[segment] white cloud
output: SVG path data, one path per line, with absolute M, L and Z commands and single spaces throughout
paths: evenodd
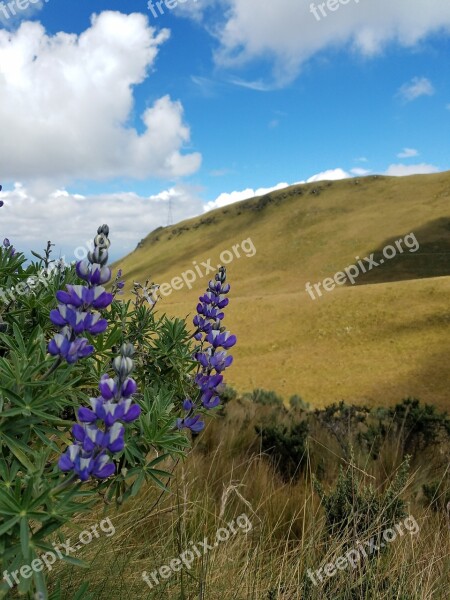
M 267 89 L 270 84 L 281 86 L 295 78 L 304 63 L 324 49 L 334 47 L 345 47 L 353 49 L 363 56 L 369 57 L 381 52 L 390 44 L 397 44 L 403 47 L 414 47 L 432 33 L 450 30 L 450 3 L 439 0 L 428 0 L 424 2 L 415 2 L 412 10 L 411 0 L 381 0 L 339 5 L 335 12 L 327 11 L 327 17 L 317 21 L 311 11 L 311 3 L 307 1 L 291 0 L 264 1 L 258 0 L 203 0 L 197 3 L 188 2 L 184 5 L 183 14 L 191 14 L 199 21 L 203 20 L 204 25 L 220 43 L 214 58 L 218 64 L 225 67 L 239 67 L 257 59 L 269 59 L 273 65 L 271 83 L 249 82 L 255 88 Z
M 234 191 L 230 193 L 222 193 L 213 201 L 207 202 L 204 206 L 204 211 L 207 212 L 211 210 L 229 205 L 239 201 L 262 195 L 288 187 L 291 184 L 285 183 L 280 183 L 272 187 L 255 189 L 250 188 L 240 191 Z
M 404 148 L 402 152 L 398 153 L 397 156 L 399 158 L 406 158 L 417 157 L 419 154 L 418 150 L 411 148 Z
M 183 105 L 167 96 L 158 99 L 141 114 L 142 124 L 139 131 L 129 124 L 134 107 L 133 88 L 144 81 L 155 62 L 160 47 L 169 37 L 168 29 L 157 31 L 148 25 L 147 17 L 141 14 L 124 15 L 118 12 L 107 11 L 93 16 L 91 26 L 79 35 L 65 33 L 47 34 L 40 23 L 24 22 L 16 32 L 0 31 L 0 125 L 2 133 L 0 140 L 0 161 L 3 179 L 28 180 L 39 177 L 65 182 L 78 178 L 97 179 L 122 176 L 135 178 L 158 177 L 172 178 L 190 174 L 199 169 L 201 157 L 198 153 L 182 154 L 183 147 L 190 141 L 190 129 L 183 123 Z
M 328 170 L 317 174 L 307 179 L 306 183 L 328 180 L 339 180 L 349 178 L 352 176 L 349 173 L 340 168 Z
M 350 172 L 354 175 L 356 176 L 363 177 L 369 175 L 371 172 L 372 171 L 367 169 L 361 168 L 352 168 Z
M 429 174 L 439 172 L 439 168 L 431 164 L 421 163 L 422 164 L 411 165 L 397 164 L 393 164 L 389 166 L 385 174 L 389 176 L 405 176 L 417 174 Z
M 414 77 L 410 82 L 406 83 L 398 90 L 397 95 L 401 98 L 406 102 L 410 102 L 422 96 L 432 96 L 435 92 L 434 86 L 432 84 L 427 78 Z
M 26 251 L 43 248 L 49 238 L 66 257 L 72 260 L 75 248 L 82 246 L 95 235 L 97 226 L 107 222 L 111 230 L 111 255 L 114 259 L 133 250 L 138 242 L 156 228 L 167 225 L 169 200 L 172 200 L 173 217 L 176 222 L 192 217 L 202 212 L 202 203 L 199 189 L 185 185 L 178 185 L 154 195 L 144 197 L 131 192 L 103 194 L 92 196 L 70 193 L 65 189 L 59 189 L 48 192 L 46 186 L 34 185 L 26 187 L 17 182 L 13 189 L 0 192 L 0 197 L 6 204 L 1 208 L 2 230 L 19 250 Z
M 228 193 L 221 193 L 215 200 L 207 202 L 204 206 L 204 210 L 205 212 L 232 204 L 236 202 L 259 196 L 261 196 L 271 192 L 283 189 L 292 185 L 316 182 L 327 180 L 338 180 L 351 177 L 352 176 L 341 168 L 337 168 L 319 173 L 311 177 L 305 181 L 301 181 L 290 184 L 284 182 L 268 188 L 262 188 L 256 189 L 248 188 L 241 191 L 235 191 Z

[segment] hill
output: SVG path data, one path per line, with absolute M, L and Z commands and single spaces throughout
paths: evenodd
M 286 398 L 295 393 L 317 407 L 339 400 L 372 405 L 391 404 L 411 395 L 447 409 L 450 396 L 450 310 L 450 172 L 399 178 L 379 176 L 295 186 L 222 208 L 172 226 L 155 230 L 143 240 L 135 251 L 120 261 L 129 290 L 133 281 L 168 283 L 162 290 L 166 294 L 157 308 L 172 315 L 194 314 L 197 299 L 207 284 L 209 266 L 227 261 L 231 298 L 226 318 L 227 327 L 238 335 L 234 365 L 227 373 L 228 382 L 243 392 L 258 387 L 274 390 Z M 346 279 L 338 275 L 353 264 L 360 273 L 350 270 Z

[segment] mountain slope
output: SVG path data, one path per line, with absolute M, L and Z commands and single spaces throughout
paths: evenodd
M 203 277 L 209 258 L 212 265 L 233 259 L 228 266 L 229 280 L 232 286 L 226 324 L 238 337 L 234 365 L 227 373 L 228 382 L 244 392 L 258 386 L 274 390 L 286 397 L 296 393 L 315 406 L 342 399 L 367 404 L 391 404 L 410 394 L 446 408 L 450 394 L 450 316 L 448 299 L 450 291 L 450 172 L 433 175 L 394 178 L 377 176 L 358 179 L 300 185 L 235 204 L 151 233 L 135 251 L 120 261 L 129 288 L 135 279 L 142 282 L 149 277 L 160 284 L 176 277 L 170 292 L 159 304 L 159 310 L 178 316 L 193 315 L 197 300 L 212 273 Z M 355 286 L 348 282 L 325 292 L 323 281 L 357 262 L 356 256 L 367 269 L 370 261 L 365 261 L 373 252 L 375 261 L 382 264 L 355 278 Z M 391 245 L 397 255 L 389 260 L 381 252 L 386 245 Z M 189 290 L 180 276 L 190 270 L 187 280 L 196 277 Z M 308 282 L 321 285 L 312 295 L 304 289 Z M 395 243 L 402 239 L 401 253 Z

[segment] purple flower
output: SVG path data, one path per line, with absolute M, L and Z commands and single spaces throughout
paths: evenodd
M 91 476 L 101 479 L 111 476 L 115 471 L 115 466 L 111 456 L 122 451 L 125 445 L 125 428 L 123 423 L 130 423 L 138 418 L 141 411 L 139 405 L 133 403 L 132 395 L 137 391 L 136 382 L 129 376 L 134 367 L 132 357 L 134 350 L 130 344 L 123 344 L 120 351 L 119 361 L 114 361 L 115 378 L 111 378 L 107 373 L 101 377 L 99 384 L 101 396 L 90 399 L 90 407 L 80 407 L 78 411 L 78 422 L 72 427 L 72 432 L 75 443 L 69 446 L 59 460 L 58 465 L 63 472 L 74 471 L 82 481 L 87 481 Z
M 11 257 L 15 255 L 16 254 L 16 250 L 15 249 L 8 238 L 5 238 L 3 241 L 2 245 L 4 249 L 8 251 Z M 4 204 L 0 204 L 0 208 L 2 205 Z
M 183 419 L 177 419 L 177 425 L 178 429 L 190 429 L 193 433 L 198 433 L 204 429 L 205 425 L 204 421 L 200 421 L 200 415 L 198 414 L 193 417 L 187 417 Z
M 74 444 L 68 447 L 67 451 L 59 458 L 58 465 L 62 472 L 74 471 L 78 475 L 81 481 L 87 481 L 91 475 L 99 479 L 103 479 L 112 475 L 115 471 L 115 466 L 110 457 L 105 451 L 98 453 L 96 457 L 92 458 L 89 453 L 85 453 L 79 445 Z
M 60 328 L 60 332 L 55 335 L 48 345 L 48 350 L 50 354 L 61 357 L 69 363 L 73 363 L 91 354 L 94 349 L 82 335 L 88 333 L 94 336 L 102 333 L 107 329 L 108 323 L 97 311 L 107 308 L 113 300 L 113 295 L 107 292 L 103 286 L 111 277 L 111 270 L 107 267 L 109 242 L 109 229 L 106 224 L 98 228 L 97 235 L 94 240 L 94 250 L 88 254 L 88 258 L 77 263 L 76 270 L 78 277 L 88 285 L 67 285 L 65 290 L 59 290 L 56 295 L 59 305 L 50 312 L 50 319 L 55 326 Z
M 203 429 L 205 425 L 200 419 L 200 414 L 195 414 L 198 402 L 206 411 L 217 407 L 220 403 L 219 387 L 223 381 L 222 372 L 231 365 L 233 358 L 227 355 L 227 350 L 236 344 L 236 336 L 232 335 L 221 326 L 224 315 L 222 309 L 226 307 L 229 301 L 226 295 L 230 290 L 230 285 L 225 283 L 226 279 L 226 269 L 221 267 L 214 280 L 210 281 L 206 293 L 199 298 L 200 302 L 197 306 L 197 314 L 192 321 L 196 329 L 193 337 L 201 344 L 193 356 L 198 364 L 198 371 L 194 380 L 199 390 L 197 403 L 188 398 L 183 403 L 183 408 L 187 413 L 186 417 L 177 419 L 177 428 L 182 429 L 189 429 L 196 434 Z
M 206 342 L 210 343 L 213 348 L 223 347 L 224 349 L 228 349 L 235 345 L 237 340 L 236 336 L 229 333 L 231 332 L 220 332 L 220 330 L 214 329 L 209 332 L 206 338 Z

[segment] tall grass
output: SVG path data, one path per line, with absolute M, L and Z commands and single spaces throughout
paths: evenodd
M 427 453 L 413 457 L 410 474 L 398 494 L 406 503 L 406 512 L 414 517 L 420 528 L 417 534 L 399 536 L 380 554 L 359 562 L 314 585 L 307 573 L 308 568 L 315 571 L 347 552 L 356 543 L 351 533 L 345 536 L 329 535 L 324 510 L 312 480 L 319 471 L 324 489 L 335 489 L 339 468 L 380 492 L 388 488 L 404 459 L 397 440 L 387 437 L 377 461 L 361 454 L 351 461 L 342 458 L 338 444 L 319 425 L 310 432 L 305 467 L 298 478 L 291 482 L 283 481 L 274 464 L 261 451 L 254 424 L 276 419 L 282 423 L 290 418 L 285 412 L 238 399 L 227 405 L 226 415 L 213 421 L 195 443 L 193 451 L 185 462 L 166 466 L 174 471 L 167 494 L 153 488 L 146 489 L 124 508 L 109 514 L 117 530 L 113 538 L 93 540 L 79 556 L 89 561 L 91 566 L 87 571 L 58 564 L 51 575 L 53 583 L 59 580 L 69 600 L 84 579 L 95 599 L 246 600 L 279 600 L 310 599 L 351 600 L 356 599 L 443 600 L 450 597 L 450 522 L 445 510 L 434 510 L 424 501 L 421 485 L 439 472 L 444 477 L 449 447 Z M 251 523 L 251 531 L 237 530 L 235 534 L 195 560 L 190 569 L 184 568 L 165 579 L 157 575 L 161 583 L 150 588 L 142 579 L 142 572 L 150 574 L 205 539 L 215 540 L 216 532 L 244 513 Z M 74 522 L 73 528 L 81 530 L 98 521 L 104 513 L 100 512 Z M 379 532 L 385 515 L 380 509 L 377 522 L 367 523 L 367 538 Z

